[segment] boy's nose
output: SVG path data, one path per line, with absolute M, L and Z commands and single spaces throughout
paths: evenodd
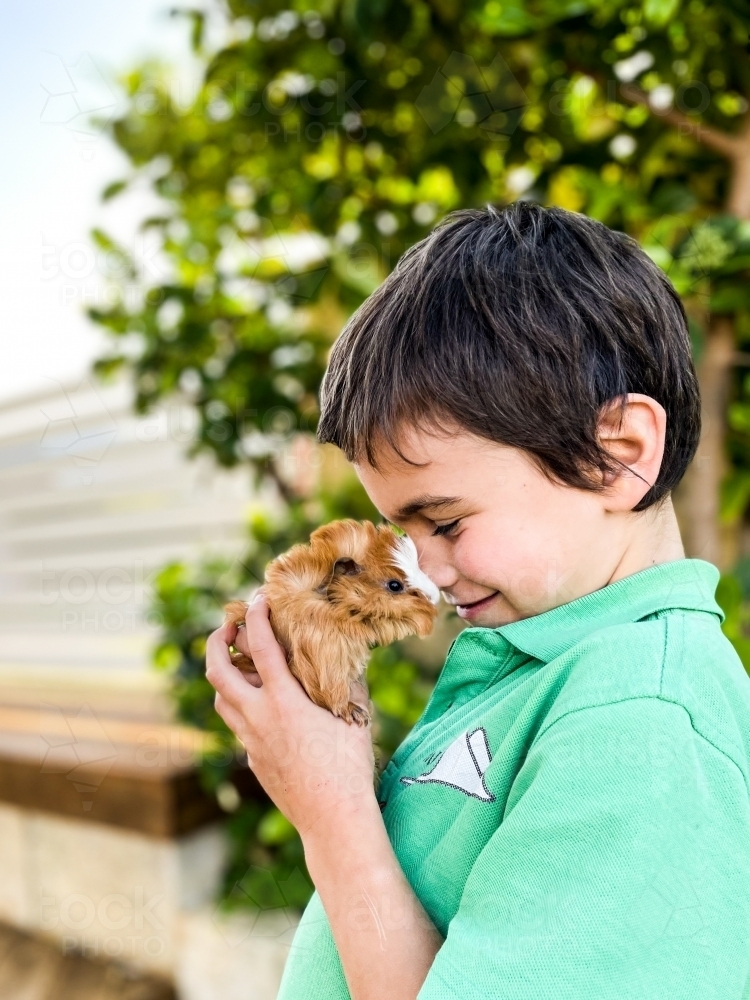
M 419 567 L 440 590 L 447 590 L 454 586 L 459 580 L 459 574 L 448 562 L 436 556 L 431 558 L 427 552 L 419 552 Z

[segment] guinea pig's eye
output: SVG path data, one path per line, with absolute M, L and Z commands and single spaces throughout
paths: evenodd
M 390 592 L 396 593 L 401 593 L 404 589 L 404 585 L 398 579 L 393 579 L 388 581 L 386 585 Z

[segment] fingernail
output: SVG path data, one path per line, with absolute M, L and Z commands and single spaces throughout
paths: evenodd
M 251 602 L 251 606 L 254 605 L 262 600 L 264 595 L 260 589 L 253 597 Z

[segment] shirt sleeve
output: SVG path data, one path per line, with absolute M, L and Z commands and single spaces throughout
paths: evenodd
M 696 732 L 684 707 L 654 698 L 642 698 L 576 711 L 556 721 L 535 741 L 513 785 L 501 825 L 476 859 L 446 938 L 421 989 L 418 1000 L 505 1000 L 742 1000 L 750 995 L 750 821 L 745 781 L 737 765 Z

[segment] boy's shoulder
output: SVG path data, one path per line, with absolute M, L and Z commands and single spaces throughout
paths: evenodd
M 652 699 L 684 708 L 694 732 L 736 763 L 750 784 L 750 679 L 732 645 L 723 633 L 715 615 L 699 611 L 671 609 L 641 620 L 609 626 L 591 634 L 567 652 L 568 663 L 565 680 L 539 735 L 565 716 L 571 713 L 638 699 Z

